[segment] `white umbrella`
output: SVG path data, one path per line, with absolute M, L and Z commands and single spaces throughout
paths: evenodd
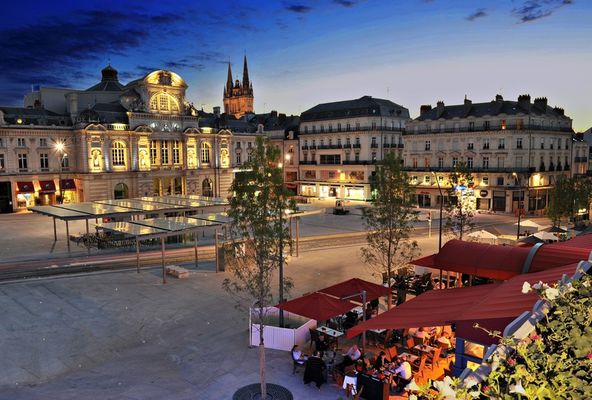
M 549 232 L 543 231 L 542 231 L 535 233 L 533 236 L 545 241 L 558 241 L 559 239 L 558 237 L 553 234 Z
M 491 233 L 486 230 L 478 230 L 480 231 L 476 231 L 469 234 L 467 235 L 470 237 L 478 239 L 497 239 L 497 236 Z
M 539 225 L 539 224 L 529 219 L 527 219 L 520 222 L 520 224 L 521 227 L 529 227 L 539 229 L 543 227 L 543 225 Z M 518 225 L 518 223 L 513 224 L 516 225 Z

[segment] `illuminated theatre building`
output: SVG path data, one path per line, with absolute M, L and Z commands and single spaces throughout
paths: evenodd
M 233 135 L 221 122 L 219 116 L 196 110 L 185 98 L 187 84 L 179 75 L 171 71 L 157 70 L 125 85 L 120 83 L 116 69 L 108 66 L 102 70 L 101 82 L 85 90 L 41 88 L 26 95 L 23 108 L 0 107 L 0 212 L 12 212 L 39 204 L 88 201 L 100 199 L 175 194 L 194 194 L 208 196 L 225 196 L 233 178 L 231 154 Z M 243 134 L 240 140 L 246 143 L 254 141 L 254 135 Z

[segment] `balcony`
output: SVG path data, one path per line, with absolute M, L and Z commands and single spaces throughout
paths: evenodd
M 498 145 L 498 150 L 504 150 L 505 149 L 505 145 Z
M 496 173 L 531 173 L 535 172 L 535 168 L 521 167 L 512 168 L 498 167 L 490 167 L 486 168 L 480 167 L 475 168 L 469 168 L 468 171 L 472 173 L 489 173 L 487 172 Z M 431 172 L 453 172 L 454 168 L 452 167 L 417 167 L 405 166 L 403 169 L 406 171 Z
M 573 128 L 551 127 L 531 124 L 532 125 L 507 125 L 504 130 L 501 125 L 485 127 L 468 127 L 446 128 L 441 129 L 439 128 L 433 129 L 429 128 L 417 129 L 417 130 L 413 127 L 408 127 L 404 133 L 407 135 L 412 134 L 448 133 L 463 132 L 495 131 L 500 132 L 511 130 L 515 130 L 519 131 L 530 130 L 547 131 L 566 132 L 573 133 Z
M 302 165 L 317 165 L 317 164 L 316 160 L 308 160 L 306 161 L 300 161 L 299 164 Z
M 377 126 L 373 127 L 371 126 L 363 127 L 343 127 L 340 129 L 335 128 L 331 130 L 322 130 L 316 129 L 314 130 L 310 129 L 300 133 L 303 134 L 307 134 L 330 133 L 338 133 L 359 132 L 376 131 L 399 132 L 404 132 L 405 128 L 399 127 L 385 127 Z M 303 123 L 307 121 L 302 120 Z
M 401 148 L 400 149 L 404 148 L 404 144 L 402 143 L 398 143 L 397 146 L 397 148 Z M 393 146 L 394 148 L 394 145 Z
M 303 150 L 308 150 L 309 148 L 309 146 L 307 145 L 302 145 L 301 148 Z
M 353 160 L 347 160 L 342 162 L 343 165 L 372 165 L 377 163 L 372 161 L 366 160 L 357 160 L 359 161 Z
M 373 149 L 377 149 L 378 148 L 378 144 L 376 143 L 372 143 L 370 147 Z
M 546 171 L 546 167 L 544 163 L 542 163 L 541 165 L 540 163 L 539 170 L 540 172 L 544 172 Z
M 584 163 L 588 161 L 587 157 L 575 157 L 574 160 L 575 163 L 579 162 Z
M 353 145 L 353 148 L 359 148 L 357 149 L 361 148 L 361 144 L 357 143 Z
M 485 145 L 483 145 L 483 150 L 489 150 L 490 148 L 489 144 Z

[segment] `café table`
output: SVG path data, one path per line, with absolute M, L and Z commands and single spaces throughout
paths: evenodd
M 316 331 L 335 339 L 336 343 L 336 348 L 338 348 L 338 338 L 344 335 L 344 332 L 339 331 L 329 328 L 325 326 L 321 326 L 316 329 Z
M 402 358 L 402 357 L 406 356 L 409 363 L 412 363 L 418 359 L 419 357 L 415 355 L 405 352 L 398 355 L 398 358 Z
M 421 352 L 429 354 L 435 351 L 435 347 L 434 347 L 427 345 L 417 345 L 413 347 L 413 349 L 419 352 Z
M 345 374 L 342 388 L 346 390 L 348 389 L 348 385 L 351 385 L 351 394 L 354 395 L 357 393 L 357 376 L 353 375 L 354 376 L 346 375 Z

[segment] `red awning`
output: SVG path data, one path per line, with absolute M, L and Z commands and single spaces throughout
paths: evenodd
M 536 253 L 533 259 L 528 272 L 535 272 L 542 271 L 559 266 L 578 262 L 582 260 L 588 260 L 590 256 L 590 249 L 584 248 L 580 248 L 573 246 L 565 246 L 557 244 L 547 244 L 540 247 Z
M 17 182 L 17 191 L 20 193 L 33 193 L 35 192 L 35 188 L 34 187 L 33 182 Z
M 369 329 L 398 329 L 414 327 L 447 325 L 453 322 L 469 322 L 471 326 L 477 322 L 489 329 L 498 327 L 497 321 L 503 320 L 506 324 L 523 312 L 531 309 L 539 297 L 533 293 L 521 294 L 522 286 L 525 281 L 534 284 L 540 281 L 547 283 L 557 282 L 564 274 L 572 276 L 576 271 L 577 264 L 571 264 L 540 272 L 527 274 L 522 274 L 502 283 L 460 288 L 429 291 L 372 319 L 358 325 L 348 330 L 347 337 L 351 338 Z
M 295 314 L 319 321 L 327 320 L 331 318 L 342 314 L 356 307 L 356 304 L 349 301 L 341 300 L 322 293 L 315 292 L 287 302 L 279 304 L 276 307 Z
M 504 280 L 521 273 L 523 268 L 524 263 L 531 249 L 530 248 L 506 246 L 493 245 L 455 240 L 451 240 L 441 248 L 439 253 L 413 261 L 412 264 L 415 264 L 432 268 L 468 274 L 499 280 Z
M 60 186 L 62 190 L 76 190 L 76 185 L 74 179 L 63 179 L 61 180 L 61 184 Z
M 53 180 L 48 180 L 50 181 L 39 181 L 40 187 L 40 193 L 55 193 L 56 189 L 56 188 L 55 184 Z
M 386 287 L 357 278 L 354 278 L 318 291 L 319 292 L 325 293 L 335 297 L 342 298 L 354 295 L 359 294 L 364 290 L 366 291 L 366 300 L 369 301 L 379 298 L 379 297 L 388 295 L 391 289 Z M 352 301 L 362 302 L 361 294 L 360 296 L 351 298 Z

